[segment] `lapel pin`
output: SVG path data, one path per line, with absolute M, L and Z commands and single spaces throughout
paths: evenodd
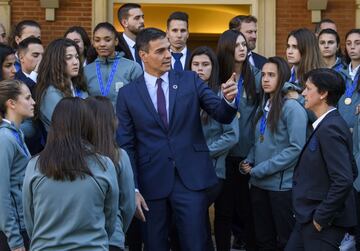
M 176 85 L 171 86 L 174 88 L 172 89 L 176 89 L 175 90 L 179 87 Z

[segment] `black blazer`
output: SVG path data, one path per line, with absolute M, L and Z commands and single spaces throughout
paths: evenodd
M 254 61 L 255 67 L 259 69 L 260 70 L 262 70 L 263 65 L 267 62 L 267 58 L 254 52 L 251 53 Z
M 353 182 L 357 174 L 357 167 L 352 152 L 352 136 L 346 123 L 340 115 L 337 110 L 335 110 L 326 115 L 311 135 L 304 147 L 294 171 L 293 180 L 293 204 L 297 221 L 300 223 L 306 223 L 312 221 L 313 219 L 323 227 L 332 225 L 346 227 L 350 227 L 356 225 L 355 199 L 353 191 Z
M 136 61 L 135 60 L 133 57 L 129 47 L 124 38 L 122 34 L 124 33 L 118 33 L 118 39 L 119 43 L 118 44 L 115 48 L 116 51 L 123 52 L 125 54 L 124 57 L 130 60 Z
M 31 92 L 34 97 L 34 89 L 36 84 L 32 79 L 27 77 L 22 71 L 21 68 L 20 70 L 16 72 L 15 77 L 15 79 L 19 80 L 23 82 L 27 85 Z

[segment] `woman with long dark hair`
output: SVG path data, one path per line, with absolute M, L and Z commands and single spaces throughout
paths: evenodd
M 309 30 L 305 28 L 299 28 L 301 29 L 294 30 L 289 33 L 287 39 L 286 55 L 288 63 L 292 65 L 291 72 L 291 76 L 289 81 L 293 83 L 297 83 L 302 89 L 304 85 L 304 77 L 307 72 L 313 69 L 320 68 L 326 66 L 321 55 L 317 39 L 314 33 Z
M 84 98 L 88 97 L 86 84 L 83 78 L 83 70 L 82 65 L 80 62 L 80 53 L 78 45 L 72 40 L 64 38 L 60 38 L 53 41 L 49 44 L 45 51 L 41 62 L 39 66 L 39 74 L 37 79 L 37 83 L 35 91 L 35 99 L 38 105 L 36 107 L 36 115 L 43 123 L 46 130 L 48 132 L 51 125 L 51 120 L 52 114 L 58 102 L 65 97 L 79 97 Z
M 54 111 L 52 118 L 52 126 L 48 134 L 47 142 L 43 151 L 29 162 L 26 171 L 23 189 L 23 204 L 26 229 L 31 241 L 30 250 L 77 250 L 81 249 L 88 250 L 109 250 L 109 239 L 114 232 L 116 216 L 118 209 L 119 192 L 117 183 L 115 166 L 111 160 L 98 152 L 93 145 L 97 128 L 91 111 L 83 99 L 76 97 L 66 97 L 59 102 Z
M 24 140 L 24 136 L 20 128 L 20 125 L 24 119 L 33 117 L 34 113 L 34 100 L 32 99 L 30 91 L 26 84 L 17 80 L 5 80 L 0 82 L 0 137 L 1 141 L 0 154 L 1 163 L 0 168 L 0 251 L 24 251 L 29 249 L 29 240 L 25 228 L 22 207 L 22 188 L 26 166 L 31 157 Z
M 239 136 L 239 140 L 235 146 L 231 149 L 226 160 L 226 178 L 224 181 L 223 188 L 216 202 L 216 207 L 218 217 L 215 217 L 215 229 L 216 245 L 219 250 L 230 250 L 231 231 L 234 220 L 235 211 L 241 211 L 240 220 L 244 222 L 245 241 L 248 247 L 254 246 L 254 238 L 248 186 L 249 176 L 240 174 L 238 170 L 239 163 L 246 157 L 254 141 L 254 116 L 259 103 L 260 81 L 260 71 L 256 68 L 251 66 L 248 57 L 248 46 L 244 35 L 238 31 L 234 30 L 227 30 L 219 38 L 217 49 L 217 56 L 219 64 L 219 73 L 220 83 L 225 83 L 230 77 L 238 84 L 238 94 L 235 101 L 238 108 L 237 118 L 239 125 L 238 129 Z
M 116 141 L 115 136 L 117 125 L 115 112 L 109 99 L 101 96 L 95 96 L 93 97 L 89 97 L 85 100 L 91 111 L 96 123 L 96 131 L 94 137 L 94 148 L 100 153 L 110 158 L 113 162 L 116 168 L 118 185 L 120 194 L 119 199 L 119 211 L 116 220 L 116 225 L 114 233 L 110 239 L 110 251 L 114 251 L 125 250 L 125 234 L 130 224 L 135 212 L 135 189 L 132 169 L 130 161 L 126 151 L 118 147 Z
M 229 151 L 238 141 L 238 120 L 236 117 L 231 124 L 227 125 L 219 123 L 213 119 L 203 110 L 201 110 L 202 129 L 212 158 L 217 176 L 219 181 L 215 186 L 209 188 L 207 192 L 208 198 L 208 207 L 214 202 L 221 191 L 223 182 L 226 178 L 225 171 L 225 159 Z M 210 47 L 202 46 L 194 49 L 189 60 L 191 69 L 196 72 L 199 76 L 215 93 L 219 93 L 219 67 L 215 53 L 214 53 Z M 210 219 L 207 215 L 208 229 L 208 251 L 214 250 L 211 235 Z M 215 217 L 217 217 L 217 210 L 215 205 Z
M 262 69 L 262 102 L 256 115 L 255 142 L 246 159 L 241 163 L 240 168 L 241 172 L 250 174 L 250 181 L 251 187 L 250 191 L 255 229 L 256 237 L 256 243 L 259 250 L 283 250 L 286 244 L 295 222 L 293 215 L 291 195 L 293 170 L 297 159 L 306 141 L 307 115 L 305 110 L 295 99 L 288 99 L 283 91 L 283 86 L 290 77 L 290 70 L 286 61 L 279 57 L 271 57 L 264 65 Z

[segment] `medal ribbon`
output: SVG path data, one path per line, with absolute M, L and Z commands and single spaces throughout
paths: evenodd
M 75 97 L 79 97 L 82 98 L 81 91 L 77 88 L 75 88 L 74 91 Z
M 339 73 L 340 73 L 341 70 L 343 66 L 342 63 L 339 63 L 338 65 L 334 70 Z M 339 62 L 337 61 L 341 59 L 338 58 L 337 57 L 336 62 Z
M 25 145 L 21 139 L 19 133 L 13 130 L 11 130 L 12 133 L 16 139 L 16 140 L 20 146 L 23 151 L 24 155 L 27 157 L 29 157 L 29 154 L 27 149 Z
M 236 106 L 238 107 L 238 106 L 240 102 L 241 97 L 243 88 L 243 79 L 241 75 L 240 76 L 240 77 L 238 81 L 238 91 L 235 101 Z
M 104 90 L 104 86 L 102 76 L 100 69 L 100 63 L 98 60 L 96 63 L 96 71 L 99 85 L 101 94 L 103 96 L 107 96 L 109 93 L 110 88 L 116 71 L 118 63 L 119 63 L 119 58 L 117 58 L 114 62 L 111 69 L 107 83 L 105 88 Z
M 264 112 L 264 113 L 262 117 L 261 116 L 260 129 L 260 137 L 262 137 L 262 139 L 265 132 L 267 120 L 267 113 L 269 112 L 265 111 Z
M 353 82 L 351 83 L 352 82 L 348 79 L 346 82 L 346 86 L 345 97 L 347 98 L 351 98 L 353 94 L 354 90 L 355 91 L 359 77 L 359 74 L 357 74 Z
M 296 78 L 295 69 L 293 66 L 291 69 L 291 75 L 289 81 L 290 82 L 295 83 L 296 82 Z

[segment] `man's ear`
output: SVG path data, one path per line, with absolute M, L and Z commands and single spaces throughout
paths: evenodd
M 143 51 L 144 50 L 139 50 L 139 52 L 138 52 L 140 57 L 143 62 L 147 62 L 147 52 Z
M 124 28 L 128 26 L 128 22 L 126 18 L 124 18 L 120 20 L 120 23 L 122 26 Z

